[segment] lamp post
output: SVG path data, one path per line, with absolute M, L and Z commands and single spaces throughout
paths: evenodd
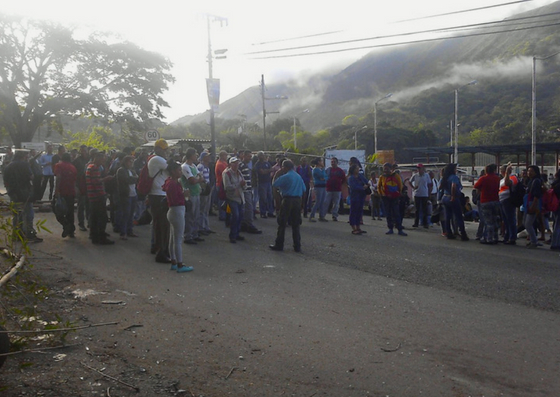
M 378 143 L 377 138 L 377 104 L 382 101 L 391 97 L 393 93 L 390 93 L 385 96 L 374 103 L 374 155 L 377 154 L 378 147 L 377 144 Z M 375 158 L 375 164 L 379 163 L 378 162 L 376 156 Z
M 460 89 L 465 87 L 468 86 L 477 84 L 477 80 L 474 80 L 454 90 L 455 96 L 455 118 L 454 122 L 455 134 L 454 145 L 455 143 L 454 150 L 454 155 L 453 162 L 458 163 L 458 133 L 459 135 L 458 129 L 459 125 L 458 120 L 458 94 Z
M 364 126 L 360 128 L 355 130 L 354 135 L 355 150 L 357 150 L 357 133 L 360 131 L 364 130 L 368 128 L 366 124 L 365 126 Z
M 536 108 L 536 60 L 545 60 L 553 57 L 560 54 L 560 51 L 551 55 L 544 57 L 533 57 L 532 64 L 532 117 L 531 140 L 531 160 L 532 164 L 536 164 L 537 160 L 536 159 L 537 155 L 536 150 L 536 127 L 537 123 Z
M 302 111 L 293 116 L 293 125 L 294 133 L 293 131 L 294 137 L 294 150 L 298 149 L 297 148 L 297 137 L 296 120 L 297 116 L 304 113 L 308 113 L 310 109 L 306 109 Z

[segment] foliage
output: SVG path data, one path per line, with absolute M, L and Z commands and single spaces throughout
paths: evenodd
M 56 122 L 63 115 L 76 116 L 85 115 L 105 119 L 122 124 L 129 123 L 137 126 L 139 122 L 162 117 L 161 107 L 168 106 L 161 96 L 173 79 L 169 72 L 171 65 L 169 61 L 158 54 L 146 51 L 131 43 L 119 43 L 101 34 L 93 34 L 86 39 L 75 39 L 73 31 L 53 23 L 0 17 L 0 50 L 2 54 L 0 65 L 0 129 L 7 132 L 15 145 L 19 147 L 22 142 L 31 141 L 38 128 L 43 124 Z

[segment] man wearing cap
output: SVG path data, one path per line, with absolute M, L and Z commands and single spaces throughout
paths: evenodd
M 229 239 L 231 243 L 235 243 L 244 239 L 245 238 L 239 235 L 241 225 L 243 218 L 244 193 L 243 190 L 246 184 L 242 174 L 239 170 L 239 159 L 236 157 L 231 157 L 229 161 L 229 167 L 223 172 L 222 176 L 224 188 L 226 195 L 226 199 L 231 211 L 231 215 Z
M 4 182 L 7 192 L 14 207 L 14 211 L 13 224 L 14 230 L 19 230 L 22 236 L 31 242 L 40 242 L 44 240 L 37 237 L 33 228 L 33 223 L 34 213 L 32 204 L 33 200 L 33 189 L 32 184 L 33 174 L 28 161 L 28 150 L 22 149 L 16 149 L 12 160 L 5 168 L 3 172 Z
M 278 177 L 273 183 L 273 187 L 279 189 L 282 196 L 281 206 L 278 218 L 278 229 L 275 244 L 269 246 L 270 249 L 276 251 L 283 251 L 284 243 L 285 230 L 288 223 L 292 226 L 292 232 L 293 244 L 295 252 L 301 252 L 301 245 L 300 226 L 302 221 L 301 214 L 302 198 L 306 189 L 304 181 L 301 177 L 294 169 L 294 163 L 290 160 L 284 160 L 282 164 L 284 174 Z
M 165 139 L 158 139 L 154 145 L 154 154 L 148 162 L 148 172 L 150 177 L 153 178 L 152 187 L 148 195 L 148 199 L 152 215 L 152 225 L 154 240 L 154 244 L 151 251 L 156 254 L 155 261 L 159 263 L 170 263 L 170 260 L 168 251 L 170 231 L 170 226 L 167 217 L 168 206 L 167 205 L 166 195 L 162 188 L 168 176 L 166 156 L 168 147 L 168 144 Z
M 414 202 L 416 210 L 415 211 L 415 219 L 413 227 L 419 227 L 419 215 L 422 214 L 422 224 L 424 228 L 429 228 L 428 219 L 428 201 L 430 194 L 430 190 L 431 178 L 425 171 L 423 164 L 417 164 L 418 173 L 414 174 L 410 180 L 413 190 Z

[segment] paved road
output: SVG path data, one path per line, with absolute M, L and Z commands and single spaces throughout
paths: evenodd
M 352 236 L 344 215 L 339 223 L 303 223 L 303 255 L 294 253 L 288 245 L 284 253 L 270 252 L 267 247 L 274 240 L 275 220 L 257 220 L 265 234 L 247 237 L 247 241 L 230 245 L 225 228 L 212 219 L 217 233 L 196 246 L 184 246 L 185 262 L 196 269 L 188 274 L 171 273 L 166 265 L 156 264 L 149 252 L 149 226 L 136 228 L 141 237 L 108 247 L 92 246 L 83 232 L 74 240 L 60 238 L 60 229 L 50 214 L 37 214 L 47 218 L 54 232 L 38 249 L 63 255 L 73 271 L 85 274 L 116 296 L 123 290 L 136 294 L 137 306 L 130 305 L 117 313 L 123 320 L 145 324 L 137 333 L 135 344 L 151 347 L 137 354 L 149 371 L 162 371 L 162 364 L 155 364 L 156 353 L 166 355 L 165 373 L 204 383 L 205 395 L 292 396 L 560 396 L 560 255 L 545 249 L 528 250 L 521 246 L 483 246 L 475 242 L 446 241 L 436 229 L 407 230 L 409 237 L 387 236 L 384 222 L 365 219 L 367 235 Z M 233 367 L 237 368 L 226 381 L 225 376 Z M 473 237 L 475 224 L 469 224 L 469 232 Z

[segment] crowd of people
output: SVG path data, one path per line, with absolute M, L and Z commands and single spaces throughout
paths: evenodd
M 291 227 L 294 252 L 302 252 L 300 226 L 304 217 L 310 222 L 328 222 L 326 215 L 330 212 L 332 221 L 338 221 L 344 187 L 348 186 L 349 224 L 353 235 L 366 234 L 362 227 L 367 197 L 372 220 L 386 219 L 387 235 L 407 236 L 402 220 L 410 211 L 414 217 L 413 228 L 440 225 L 444 237 L 469 241 L 465 226 L 465 219 L 479 221 L 476 239 L 483 244 L 515 244 L 522 229 L 526 230 L 529 249 L 538 247 L 550 226 L 550 216 L 555 222 L 550 242 L 552 250 L 560 250 L 560 228 L 557 221 L 559 212 L 560 174 L 549 184 L 536 166 L 530 166 L 517 177 L 510 164 L 500 167 L 490 163 L 474 184 L 473 201 L 464 195 L 456 164 L 448 164 L 439 172 L 440 178 L 419 163 L 413 177 L 403 180 L 396 164 L 384 163 L 381 175 L 374 171 L 366 178 L 364 169 L 356 158 L 352 158 L 347 172 L 339 167 L 337 158 L 330 158 L 330 167 L 325 167 L 323 158 L 300 158 L 298 165 L 280 153 L 272 160 L 266 153 L 240 150 L 233 153 L 219 152 L 215 163 L 211 163 L 212 154 L 205 150 L 187 149 L 185 153 L 172 152 L 164 138 L 154 142 L 153 152 L 128 148 L 111 154 L 84 146 L 69 153 L 62 144 L 54 155 L 52 145 L 47 145 L 45 153 L 17 149 L 4 171 L 4 182 L 15 210 L 14 225 L 28 241 L 42 242 L 33 226 L 33 203 L 42 200 L 49 186 L 48 197 L 58 222 L 62 225 L 62 238 L 76 238 L 75 211 L 79 231 L 88 231 L 92 243 L 98 245 L 114 245 L 106 228 L 109 223 L 122 241 L 137 237 L 135 225 L 152 223 L 151 251 L 156 262 L 171 264 L 171 269 L 180 272 L 191 272 L 193 267 L 183 264 L 182 244 L 199 244 L 212 234 L 209 218 L 215 208 L 219 219 L 229 228 L 229 240 L 233 245 L 245 239 L 242 233 L 257 234 L 263 233 L 255 225 L 256 218 L 277 218 L 278 232 L 270 250 L 284 250 L 286 227 Z M 409 186 L 412 190 L 412 203 L 408 193 Z

